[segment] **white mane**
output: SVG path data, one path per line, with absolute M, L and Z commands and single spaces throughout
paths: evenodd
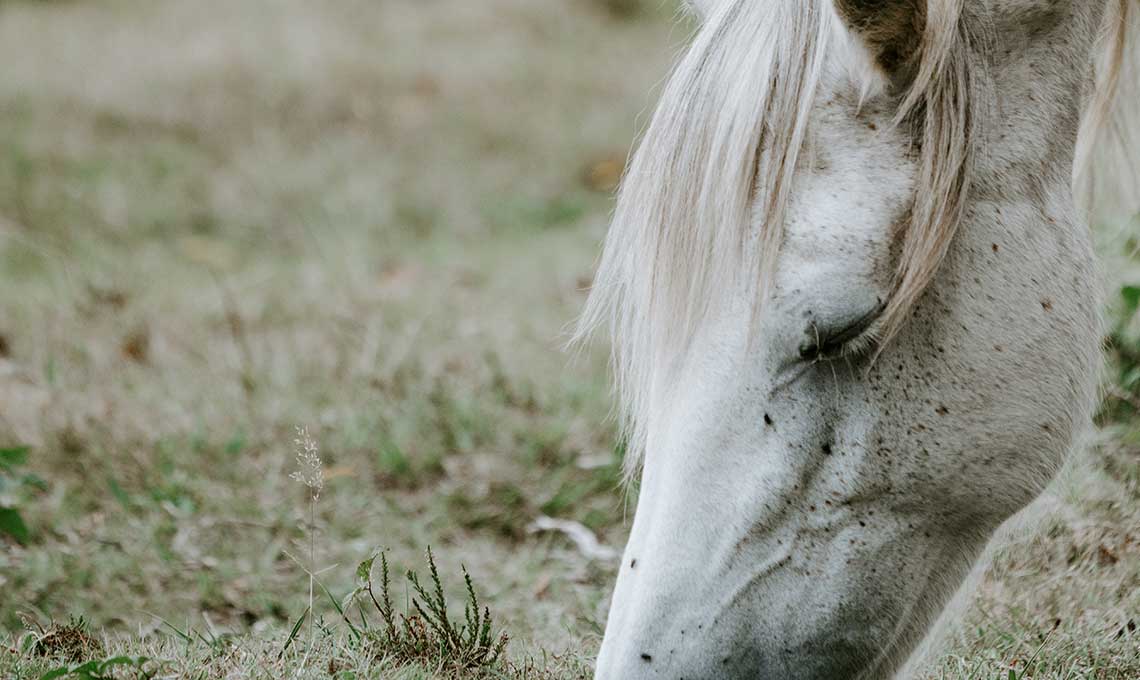
M 1095 86 L 1083 119 L 1077 147 L 1074 171 L 1074 190 L 1088 213 L 1095 218 L 1131 217 L 1140 212 L 1140 164 L 1135 155 L 1140 146 L 1137 139 L 1140 120 L 1140 2 L 1133 0 L 1114 0 L 1107 13 L 1101 34 L 1098 59 L 1094 65 Z

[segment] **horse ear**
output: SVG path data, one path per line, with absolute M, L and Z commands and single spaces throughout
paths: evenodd
M 835 0 L 836 9 L 854 35 L 864 43 L 870 51 L 877 65 L 890 75 L 896 77 L 908 71 L 920 49 L 926 24 L 927 0 Z

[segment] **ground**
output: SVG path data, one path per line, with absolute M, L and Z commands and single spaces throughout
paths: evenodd
M 629 0 L 244 0 L 31 0 L 0 3 L 0 643 L 0 678 L 36 678 L 51 670 L 121 656 L 154 659 L 68 677 L 435 678 L 455 672 L 429 660 L 408 664 L 393 647 L 356 641 L 361 624 L 346 625 L 318 585 L 313 629 L 292 627 L 309 606 L 309 568 L 338 601 L 356 584 L 356 565 L 382 546 L 391 564 L 397 609 L 407 602 L 406 567 L 427 575 L 424 550 L 431 545 L 452 605 L 464 600 L 461 563 L 511 643 L 490 677 L 586 677 L 598 645 L 615 564 L 586 557 L 566 536 L 527 529 L 541 515 L 581 522 L 607 546 L 620 548 L 628 527 L 602 349 L 571 356 L 561 348 L 589 281 L 625 155 L 671 58 L 690 30 L 667 2 Z M 1136 301 L 1140 272 L 1135 223 L 1099 225 L 1115 328 L 1098 435 L 1051 492 L 1049 518 L 999 548 L 965 601 L 964 617 L 922 673 L 933 678 L 1140 678 L 1140 411 Z M 291 478 L 298 425 L 319 444 L 325 479 L 314 509 L 309 489 Z

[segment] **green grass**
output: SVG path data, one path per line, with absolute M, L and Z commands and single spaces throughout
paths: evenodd
M 558 350 L 583 296 L 610 210 L 612 180 L 684 30 L 659 2 L 522 0 L 374 2 L 84 0 L 0 3 L 0 450 L 0 507 L 25 526 L 0 536 L 0 677 L 22 679 L 98 661 L 74 677 L 280 678 L 298 672 L 312 678 L 587 677 L 600 637 L 614 565 L 586 560 L 561 536 L 527 531 L 541 514 L 583 522 L 607 545 L 620 547 L 628 530 L 602 352 L 574 360 Z M 1056 487 L 1046 524 L 997 551 L 927 675 L 939 678 L 1128 678 L 1140 676 L 1137 635 L 1127 627 L 1140 609 L 1140 413 L 1133 402 L 1139 338 L 1125 298 L 1115 291 L 1111 384 L 1097 442 Z M 423 548 L 433 546 L 447 615 L 466 626 L 464 567 L 510 644 L 495 664 L 458 669 L 375 638 L 384 617 L 368 609 L 368 635 L 356 609 L 336 610 L 359 585 L 354 568 L 380 545 L 393 572 L 423 567 Z M 305 425 L 321 445 L 325 487 L 310 519 L 308 491 L 290 479 L 294 426 Z M 1133 225 L 1101 230 L 1114 291 L 1140 282 Z M 392 578 L 393 611 L 415 616 L 436 594 Z M 312 611 L 286 649 L 292 628 L 309 606 L 309 577 L 291 554 L 321 576 Z M 67 648 L 34 642 L 54 630 L 81 643 Z

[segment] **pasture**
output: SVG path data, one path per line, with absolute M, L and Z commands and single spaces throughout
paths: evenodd
M 617 560 L 584 549 L 564 532 L 532 530 L 540 516 L 573 522 L 616 551 L 624 544 L 635 491 L 623 491 L 604 347 L 574 357 L 561 349 L 589 284 L 624 159 L 673 56 L 691 30 L 670 4 L 652 0 L 337 0 L 196 0 L 32 0 L 0 3 L 0 653 L 0 677 L 22 679 L 120 656 L 131 662 L 54 677 L 305 678 L 590 677 Z M 1096 224 L 1107 300 L 1105 397 L 1086 451 L 1072 461 L 1043 502 L 1043 519 L 1008 536 L 961 600 L 966 612 L 921 677 L 1130 680 L 1140 672 L 1140 221 Z M 402 574 L 412 568 L 432 591 L 424 551 L 430 545 L 454 618 L 463 618 L 464 566 L 499 629 L 511 636 L 503 660 L 482 664 L 385 639 L 382 618 L 363 597 L 342 616 L 336 606 L 357 584 L 357 565 L 381 547 L 392 568 L 392 601 L 403 612 L 415 593 Z M 292 477 L 298 426 L 315 438 L 324 472 L 319 499 Z M 319 573 L 311 617 L 309 575 Z

